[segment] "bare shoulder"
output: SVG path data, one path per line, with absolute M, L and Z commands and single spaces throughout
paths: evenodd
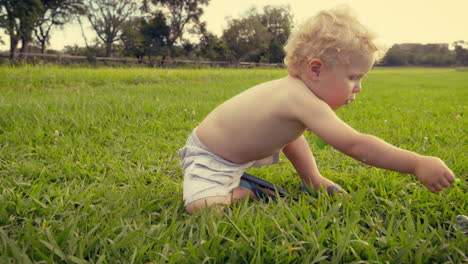
M 309 117 L 320 112 L 330 110 L 327 104 L 321 100 L 312 92 L 309 89 L 300 79 L 289 76 L 281 80 L 278 83 L 282 88 L 280 93 L 278 94 L 282 97 L 283 103 L 282 102 L 283 109 L 290 117 L 298 120 L 305 124 L 304 118 Z
M 335 113 L 328 104 L 315 95 L 300 79 L 290 77 L 290 80 L 284 80 L 290 83 L 290 92 L 288 96 L 287 111 L 289 113 L 290 117 L 303 124 L 306 128 L 314 133 L 338 150 L 344 150 L 353 143 L 359 134 L 352 128 L 341 120 Z

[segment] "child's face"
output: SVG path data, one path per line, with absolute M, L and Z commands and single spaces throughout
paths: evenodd
M 348 65 L 342 64 L 333 65 L 330 69 L 322 71 L 319 84 L 316 95 L 328 104 L 331 108 L 335 110 L 354 101 L 357 93 L 361 92 L 361 81 L 367 74 L 373 64 L 373 56 L 354 55 L 350 57 L 350 62 Z

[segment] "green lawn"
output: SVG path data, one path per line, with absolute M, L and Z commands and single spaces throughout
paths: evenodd
M 468 237 L 456 229 L 456 215 L 467 215 L 468 135 L 468 71 L 449 69 L 372 69 L 357 102 L 336 112 L 342 119 L 359 131 L 375 135 L 397 146 L 421 153 L 441 157 L 463 182 L 438 194 L 432 194 L 411 176 L 373 168 L 358 162 L 328 147 L 321 149 L 314 144 L 314 134 L 307 135 L 322 174 L 339 184 L 350 192 L 350 196 L 330 198 L 323 194 L 312 197 L 300 191 L 300 179 L 284 156 L 279 165 L 253 169 L 249 172 L 282 186 L 290 192 L 290 196 L 270 203 L 246 201 L 233 206 L 218 216 L 208 209 L 190 217 L 184 211 L 182 199 L 182 176 L 177 153 L 191 131 L 214 107 L 241 91 L 261 82 L 285 76 L 285 71 L 256 69 L 240 70 L 218 69 L 194 70 L 61 68 L 57 67 L 0 67 L 0 263 L 278 263 L 386 263 L 467 263 Z

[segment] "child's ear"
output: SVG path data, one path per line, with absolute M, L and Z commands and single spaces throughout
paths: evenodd
M 319 59 L 312 59 L 308 64 L 308 70 L 310 74 L 311 72 L 311 78 L 313 78 L 314 79 L 319 77 L 323 69 L 323 62 Z

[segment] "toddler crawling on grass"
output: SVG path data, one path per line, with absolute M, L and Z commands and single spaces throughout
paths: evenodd
M 327 189 L 331 194 L 335 191 L 341 192 L 339 186 L 322 176 L 318 169 L 313 155 L 304 135 L 308 129 L 339 151 L 369 165 L 402 173 L 413 174 L 432 192 L 438 192 L 454 183 L 454 174 L 439 158 L 421 155 L 395 147 L 373 136 L 359 133 L 346 124 L 335 115 L 334 111 L 356 100 L 356 96 L 362 89 L 361 82 L 375 62 L 378 49 L 374 41 L 375 37 L 353 16 L 348 8 L 342 7 L 321 12 L 304 23 L 299 30 L 291 35 L 285 47 L 288 77 L 267 82 L 251 88 L 228 100 L 216 108 L 193 130 L 185 146 L 179 151 L 184 175 L 184 201 L 187 212 L 191 214 L 197 209 L 220 204 L 229 205 L 248 196 L 255 198 L 274 195 L 282 192 L 280 188 L 244 173 L 251 167 L 269 165 L 278 162 L 278 156 L 281 150 L 291 162 L 307 188 L 315 190 L 322 188 Z

